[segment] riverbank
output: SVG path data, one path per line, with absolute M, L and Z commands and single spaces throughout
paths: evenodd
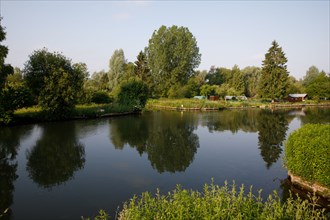
M 49 117 L 47 113 L 42 111 L 41 108 L 36 106 L 32 107 L 19 109 L 14 112 L 13 118 L 9 125 L 29 124 L 34 123 L 47 122 L 52 121 L 75 120 L 80 120 L 97 118 L 112 117 L 127 115 L 132 114 L 137 114 L 141 112 L 141 110 L 132 108 L 133 107 L 122 105 L 116 104 L 110 103 L 112 104 L 97 104 L 81 105 L 77 105 L 72 113 L 65 118 L 61 119 L 54 119 Z
M 217 111 L 225 109 L 235 109 L 256 108 L 267 109 L 288 108 L 292 108 L 313 107 L 317 106 L 318 107 L 330 107 L 330 101 L 324 101 L 320 102 L 310 101 L 296 103 L 284 102 L 277 102 L 273 103 L 269 102 L 255 100 L 237 101 L 225 101 L 221 100 L 217 101 L 212 101 L 204 99 L 201 100 L 197 99 L 154 99 L 152 100 L 148 100 L 145 109 L 150 110 L 158 110 L 162 109 L 167 110 L 192 111 Z

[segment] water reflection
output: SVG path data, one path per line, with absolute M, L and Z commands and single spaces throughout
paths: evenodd
M 304 115 L 302 116 L 300 116 L 300 121 L 301 119 L 302 124 L 315 123 L 330 123 L 330 108 L 306 108 L 308 109 L 304 109 Z
M 9 219 L 11 214 L 7 209 L 12 205 L 13 201 L 14 182 L 18 178 L 17 171 L 17 163 L 16 159 L 18 148 L 19 148 L 21 139 L 27 136 L 31 131 L 31 126 L 21 126 L 14 129 L 10 127 L 4 127 L 0 128 L 0 189 L 0 219 Z M 2 214 L 4 216 L 1 218 Z M 3 213 L 6 212 L 6 214 Z
M 27 154 L 27 169 L 30 178 L 40 186 L 47 188 L 51 188 L 65 182 L 74 177 L 74 172 L 83 168 L 85 161 L 85 156 L 84 145 L 78 141 L 74 122 L 63 122 L 59 123 L 45 124 L 41 126 L 43 131 L 41 137 Z
M 214 113 L 208 114 L 203 115 L 202 125 L 207 126 L 210 132 L 217 131 L 223 131 L 230 130 L 233 134 L 240 130 L 247 132 L 257 132 L 257 125 L 258 123 L 257 116 L 262 111 L 254 109 L 249 109 L 245 110 L 225 110 L 215 114 Z
M 289 120 L 289 116 L 291 119 L 295 116 L 290 116 L 290 115 L 280 111 L 261 111 L 258 116 L 258 135 L 260 154 L 265 162 L 268 169 L 272 166 L 271 165 L 277 161 L 281 155 L 283 142 L 285 139 L 288 128 Z
M 245 110 L 226 110 L 219 113 L 215 113 L 205 114 L 202 121 L 202 126 L 207 126 L 210 132 L 218 131 L 222 132 L 228 130 L 235 134 L 240 130 L 246 132 L 251 132 L 255 133 L 258 132 L 258 143 L 261 156 L 265 162 L 268 169 L 269 167 L 278 160 L 281 154 L 283 142 L 285 139 L 289 123 L 295 116 L 290 114 L 291 110 L 278 110 L 274 111 L 268 110 L 249 109 Z
M 166 172 L 171 172 L 184 171 L 192 162 L 199 146 L 199 140 L 197 135 L 192 132 L 197 128 L 197 119 L 196 115 L 190 114 L 183 114 L 176 112 L 159 112 L 157 113 L 147 113 L 140 116 L 132 117 L 127 117 L 110 121 L 110 138 L 116 149 L 122 149 L 127 144 L 137 150 L 140 155 L 144 153 L 148 153 L 148 158 L 153 168 L 155 168 L 159 173 Z

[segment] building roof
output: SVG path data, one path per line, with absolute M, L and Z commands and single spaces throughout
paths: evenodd
M 304 98 L 308 95 L 306 94 L 289 94 L 290 97 L 295 98 Z

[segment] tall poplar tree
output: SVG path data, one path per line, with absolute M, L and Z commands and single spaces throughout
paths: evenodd
M 109 81 L 109 86 L 110 90 L 113 90 L 122 80 L 124 76 L 125 72 L 125 68 L 126 60 L 125 58 L 123 49 L 118 49 L 117 51 L 116 49 L 110 59 L 109 64 L 109 71 L 108 75 Z
M 259 95 L 263 98 L 269 98 L 273 100 L 276 99 L 282 99 L 287 95 L 286 91 L 288 84 L 289 75 L 287 69 L 286 63 L 288 61 L 282 49 L 275 40 L 273 41 L 271 46 L 268 51 L 265 55 L 265 59 L 263 61 L 260 81 L 259 82 Z

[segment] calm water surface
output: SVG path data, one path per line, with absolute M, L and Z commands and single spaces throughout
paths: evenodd
M 0 128 L 0 213 L 10 206 L 11 213 L 2 219 L 80 219 L 80 216 L 94 216 L 102 207 L 113 216 L 126 200 L 145 191 L 155 192 L 158 187 L 164 194 L 179 184 L 186 188 L 202 190 L 204 184 L 211 182 L 213 177 L 215 183 L 222 185 L 227 179 L 230 184 L 234 179 L 237 185 L 252 185 L 256 192 L 261 187 L 264 198 L 275 189 L 280 195 L 285 194 L 285 188 L 282 183 L 287 176 L 287 172 L 282 164 L 283 150 L 283 142 L 290 133 L 306 123 L 330 123 L 330 109 L 313 108 L 275 111 L 265 111 L 257 109 L 241 110 L 227 110 L 219 112 L 162 112 L 146 113 L 136 116 L 80 121 L 48 123 Z

